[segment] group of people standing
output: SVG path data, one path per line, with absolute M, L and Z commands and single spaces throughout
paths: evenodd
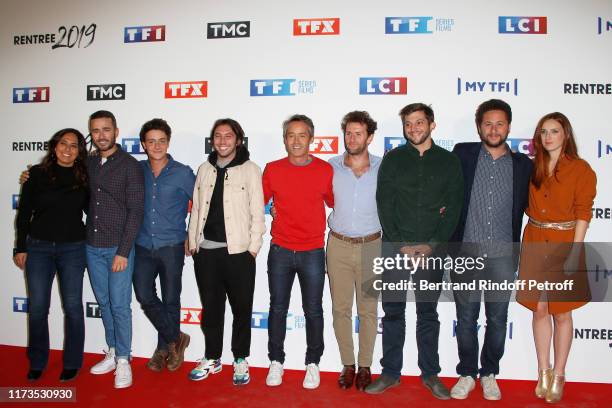
M 180 330 L 180 294 L 184 256 L 193 256 L 196 280 L 204 312 L 201 324 L 205 340 L 205 354 L 188 376 L 193 381 L 220 372 L 226 299 L 233 312 L 232 341 L 234 385 L 248 384 L 253 295 L 255 288 L 255 259 L 262 246 L 265 229 L 264 206 L 271 201 L 273 218 L 267 266 L 270 301 L 268 324 L 268 355 L 271 362 L 265 384 L 272 387 L 282 384 L 287 313 L 293 281 L 298 278 L 306 324 L 305 389 L 316 389 L 320 384 L 319 362 L 324 350 L 322 300 L 326 271 L 329 277 L 334 327 L 343 366 L 337 385 L 377 394 L 400 384 L 405 334 L 405 301 L 382 298 L 382 374 L 373 382 L 370 370 L 377 331 L 377 294 L 371 294 L 372 260 L 390 250 L 412 257 L 443 255 L 447 242 L 476 243 L 487 261 L 483 276 L 494 281 L 514 281 L 520 258 L 516 245 L 520 240 L 524 211 L 530 218 L 522 240 L 526 242 L 583 242 L 595 193 L 595 174 L 578 155 L 571 125 L 565 115 L 555 112 L 540 119 L 534 134 L 535 159 L 510 151 L 506 143 L 512 118 L 510 105 L 494 98 L 479 105 L 475 120 L 480 142 L 457 144 L 451 153 L 436 145 L 430 135 L 436 127 L 432 107 L 421 103 L 408 104 L 399 112 L 407 143 L 378 158 L 367 150 L 378 126 L 366 111 L 348 112 L 341 122 L 346 152 L 326 162 L 309 154 L 315 126 L 308 116 L 294 114 L 283 123 L 283 139 L 288 157 L 267 164 L 263 172 L 250 159 L 241 125 L 233 119 L 216 120 L 210 135 L 214 150 L 194 175 L 190 168 L 173 160 L 168 151 L 172 131 L 165 121 L 156 118 L 144 124 L 139 136 L 148 158 L 139 163 L 115 144 L 119 132 L 114 115 L 106 110 L 91 114 L 88 128 L 97 151 L 88 155 L 84 136 L 76 129 L 64 129 L 53 136 L 42 164 L 32 167 L 22 190 L 17 220 L 17 239 L 14 262 L 25 271 L 29 297 L 28 379 L 37 380 L 47 365 L 49 345 L 47 318 L 52 281 L 57 270 L 65 316 L 66 338 L 61 382 L 75 378 L 82 365 L 84 335 L 82 284 L 85 266 L 101 311 L 108 347 L 104 359 L 89 370 L 94 374 L 115 373 L 115 388 L 131 386 L 131 284 L 143 309 L 158 332 L 158 344 L 146 367 L 154 371 L 179 369 L 191 338 Z M 420 291 L 415 289 L 418 360 L 423 385 L 438 399 L 467 398 L 479 375 L 485 399 L 502 398 L 495 378 L 503 354 L 510 292 L 485 293 L 486 334 L 478 365 L 477 323 L 481 293 L 455 292 L 460 377 L 450 391 L 439 379 L 438 342 L 440 325 L 436 308 L 441 291 Z M 558 302 L 545 294 L 520 301 L 532 310 L 539 374 L 536 395 L 552 403 L 561 399 L 572 331 L 571 310 L 586 302 Z M 441 282 L 445 271 L 422 268 L 411 276 L 414 281 Z M 355 297 L 359 322 L 359 351 L 355 360 L 352 315 Z M 521 257 L 520 275 L 537 276 L 544 271 Z M 329 234 L 325 252 L 326 207 L 334 208 L 328 220 Z M 583 256 L 578 246 L 567 257 L 578 263 Z M 160 277 L 161 299 L 156 295 L 155 278 Z M 554 337 L 554 367 L 550 363 L 550 345 Z M 192 203 L 188 229 L 185 224 L 190 199 Z

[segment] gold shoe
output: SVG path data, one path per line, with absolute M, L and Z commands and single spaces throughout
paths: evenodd
M 537 398 L 545 398 L 550 387 L 552 379 L 553 373 L 552 368 L 538 370 L 538 381 L 537 385 L 535 389 L 535 394 Z
M 552 383 L 546 394 L 546 402 L 550 403 L 554 403 L 559 402 L 562 398 L 563 394 L 563 390 L 565 382 L 565 378 L 564 375 L 557 375 L 553 375 Z

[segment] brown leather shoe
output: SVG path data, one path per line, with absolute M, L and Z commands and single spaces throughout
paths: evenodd
M 162 350 L 156 349 L 153 355 L 147 363 L 147 368 L 152 371 L 159 372 L 163 370 L 166 365 L 166 361 L 168 357 L 168 350 Z
M 168 353 L 167 367 L 169 371 L 175 371 L 180 367 L 184 360 L 184 353 L 186 349 L 190 342 L 190 337 L 187 333 L 180 332 L 179 339 L 175 342 L 168 344 Z
M 338 382 L 339 387 L 343 389 L 348 389 L 352 387 L 354 381 L 355 375 L 355 365 L 345 365 L 342 370 L 339 377 Z
M 366 386 L 367 386 L 372 382 L 370 368 L 368 367 L 359 367 L 356 377 L 356 380 L 355 385 L 358 391 L 364 391 Z

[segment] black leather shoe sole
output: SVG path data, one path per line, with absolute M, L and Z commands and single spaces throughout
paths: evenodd
M 77 377 L 79 370 L 77 369 L 64 369 L 61 374 L 59 378 L 60 382 L 67 382 L 73 380 Z
M 34 381 L 38 380 L 41 376 L 42 374 L 42 370 L 35 370 L 31 369 L 28 371 L 27 378 L 30 381 Z

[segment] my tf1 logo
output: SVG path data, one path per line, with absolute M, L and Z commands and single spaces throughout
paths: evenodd
M 19 199 L 20 195 L 18 194 L 13 194 L 12 197 L 12 208 L 13 210 L 17 210 L 19 206 Z
M 28 298 L 22 297 L 13 297 L 13 312 L 17 312 L 26 313 L 28 312 Z
M 598 150 L 597 157 L 600 158 L 612 154 L 612 145 L 608 144 L 602 140 L 598 140 Z
M 361 77 L 359 80 L 359 93 L 362 95 L 403 95 L 407 94 L 407 77 Z
M 207 38 L 210 39 L 233 38 L 242 38 L 250 36 L 250 21 L 240 21 L 236 22 L 227 22 L 207 23 Z
M 139 138 L 121 138 L 121 146 L 124 151 L 132 155 L 143 155 L 147 153 L 143 149 Z
M 86 302 L 86 317 L 91 318 L 101 318 L 101 311 L 98 303 L 94 302 Z
M 535 153 L 532 139 L 507 139 L 507 143 L 512 151 L 525 154 L 531 158 L 533 158 Z
M 482 92 L 505 93 L 518 95 L 518 78 L 508 81 L 502 81 L 498 80 L 494 81 L 470 81 L 457 77 L 457 94 L 460 95 L 463 93 L 476 92 Z
M 256 79 L 250 81 L 250 96 L 295 96 L 295 90 L 292 89 L 296 79 Z
M 331 136 L 329 137 L 314 137 L 312 142 L 309 148 L 309 152 L 313 154 L 338 154 L 338 137 Z
M 547 34 L 547 17 L 532 17 L 510 16 L 499 16 L 498 22 L 499 26 L 499 33 L 506 34 Z
M 598 34 L 600 35 L 604 33 L 605 32 L 612 31 L 612 22 L 611 20 L 607 20 L 607 21 L 600 17 L 598 17 Z
M 206 137 L 205 140 L 205 154 L 211 154 L 214 150 L 214 148 L 210 137 Z M 242 144 L 248 149 L 248 137 L 244 137 Z
M 181 308 L 180 315 L 180 324 L 200 324 L 202 316 L 202 309 L 198 308 Z
M 125 100 L 125 84 L 106 84 L 104 85 L 87 85 L 87 101 L 104 100 Z
M 165 99 L 180 98 L 206 98 L 208 89 L 207 81 L 190 81 L 186 82 L 165 82 Z
M 293 36 L 318 35 L 340 35 L 340 18 L 314 18 L 312 19 L 293 19 Z
M 26 88 L 13 88 L 13 103 L 34 103 L 49 102 L 50 94 L 50 87 L 28 87 Z
M 142 26 L 124 27 L 124 43 L 151 42 L 156 42 L 165 41 L 165 25 L 158 25 L 154 26 Z
M 384 152 L 385 154 L 389 151 L 395 148 L 403 145 L 406 144 L 406 139 L 403 137 L 385 137 L 384 140 Z

